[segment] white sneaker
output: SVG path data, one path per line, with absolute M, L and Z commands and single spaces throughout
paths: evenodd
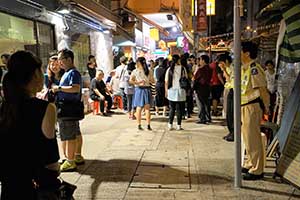
M 169 131 L 174 130 L 173 125 L 172 124 L 168 124 L 168 129 Z
M 182 125 L 177 125 L 176 131 L 177 130 L 185 130 L 180 126 Z

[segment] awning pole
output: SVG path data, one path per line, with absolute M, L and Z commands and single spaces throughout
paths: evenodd
M 239 0 L 234 0 L 234 127 L 235 149 L 235 179 L 234 184 L 235 188 L 240 188 L 242 184 L 241 177 L 241 105 L 240 107 L 241 101 L 241 66 L 240 62 L 241 58 L 241 28 L 240 9 Z

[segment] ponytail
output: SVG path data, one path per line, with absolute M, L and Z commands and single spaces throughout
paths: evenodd
M 178 62 L 180 59 L 179 55 L 175 54 L 172 56 L 172 60 L 170 66 L 168 77 L 168 89 L 172 87 L 173 76 L 174 72 L 175 66 Z

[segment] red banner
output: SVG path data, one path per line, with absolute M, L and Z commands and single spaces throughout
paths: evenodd
M 197 3 L 198 1 L 197 10 L 197 31 L 199 32 L 208 30 L 207 29 L 207 24 L 206 7 L 206 0 L 198 0 Z

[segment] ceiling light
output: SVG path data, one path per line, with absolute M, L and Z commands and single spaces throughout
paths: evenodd
M 175 25 L 173 28 L 172 26 L 172 32 L 177 32 L 177 29 Z
M 64 8 L 60 10 L 58 10 L 58 13 L 63 14 L 69 14 L 70 12 L 68 9 Z

